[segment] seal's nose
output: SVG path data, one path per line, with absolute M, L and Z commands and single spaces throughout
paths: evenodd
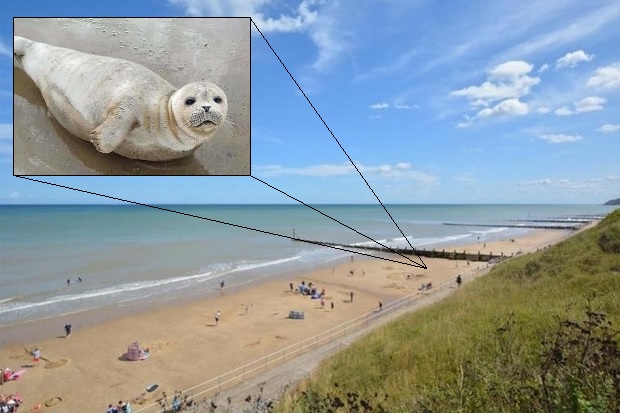
M 205 112 L 209 112 L 211 106 L 202 106 L 205 111 Z

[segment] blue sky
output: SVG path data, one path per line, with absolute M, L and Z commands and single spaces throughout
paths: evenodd
M 480 1 L 378 0 L 374 1 L 182 0 L 154 0 L 131 2 L 113 0 L 106 2 L 22 2 L 3 5 L 0 34 L 0 203 L 102 203 L 103 199 L 12 177 L 12 88 L 11 45 L 12 16 L 251 16 L 381 200 L 386 203 L 600 203 L 620 196 L 620 4 L 616 0 L 506 1 Z M 252 174 L 307 203 L 375 203 L 376 199 L 255 29 L 252 38 Z M 42 180 L 147 203 L 279 203 L 292 201 L 250 177 L 49 177 Z

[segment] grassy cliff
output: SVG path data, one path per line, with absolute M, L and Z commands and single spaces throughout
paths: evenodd
M 364 412 L 608 412 L 620 411 L 620 355 L 618 327 L 620 323 L 620 210 L 616 210 L 596 227 L 578 234 L 555 246 L 499 264 L 486 276 L 465 284 L 450 297 L 434 305 L 407 315 L 378 329 L 349 348 L 324 362 L 319 370 L 301 388 L 285 397 L 276 410 L 280 412 Z

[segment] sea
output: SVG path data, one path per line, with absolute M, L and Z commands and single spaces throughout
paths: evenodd
M 346 262 L 352 253 L 310 243 L 294 241 L 290 238 L 332 243 L 372 245 L 377 241 L 391 247 L 439 248 L 518 237 L 531 229 L 509 226 L 531 224 L 531 220 L 552 218 L 573 219 L 581 217 L 606 215 L 616 207 L 591 205 L 385 205 L 325 205 L 313 205 L 314 209 L 297 205 L 162 205 L 158 209 L 134 205 L 0 205 L 0 327 L 94 309 L 104 311 L 111 306 L 128 308 L 150 302 L 172 302 L 180 298 L 204 297 L 217 292 L 223 280 L 227 288 L 239 288 L 262 279 L 291 277 L 302 272 Z M 446 223 L 498 225 L 493 227 L 443 225 Z

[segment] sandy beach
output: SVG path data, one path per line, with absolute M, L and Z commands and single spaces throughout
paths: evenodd
M 0 329 L 3 344 L 0 350 L 1 367 L 26 371 L 19 380 L 5 383 L 0 387 L 0 394 L 20 393 L 24 400 L 23 411 L 73 412 L 80 411 L 104 411 L 108 404 L 136 398 L 151 384 L 159 384 L 159 389 L 144 396 L 151 404 L 164 391 L 170 396 L 177 390 L 183 390 L 303 340 L 377 308 L 380 300 L 385 304 L 416 292 L 422 283 L 438 284 L 462 275 L 465 282 L 486 270 L 486 264 L 424 258 L 428 270 L 378 259 L 365 259 L 355 256 L 333 267 L 293 276 L 288 279 L 268 280 L 242 287 L 227 286 L 215 297 L 199 301 L 171 303 L 164 306 L 107 321 L 105 312 L 48 319 Z M 526 253 L 557 242 L 567 236 L 564 231 L 537 230 L 518 239 L 459 246 L 457 250 L 477 251 L 509 254 Z M 289 290 L 289 281 L 296 287 L 302 280 L 326 291 L 325 308 L 319 301 Z M 124 361 L 123 356 L 130 344 L 136 340 L 151 353 L 145 361 Z M 40 348 L 42 359 L 40 365 L 35 367 L 29 351 Z M 304 320 L 288 319 L 290 310 L 304 311 Z M 72 334 L 67 339 L 63 327 L 70 320 L 74 320 Z M 215 315 L 219 311 L 222 315 L 216 326 Z M 351 290 L 355 296 L 352 303 L 350 297 Z M 140 407 L 133 403 L 134 410 Z

